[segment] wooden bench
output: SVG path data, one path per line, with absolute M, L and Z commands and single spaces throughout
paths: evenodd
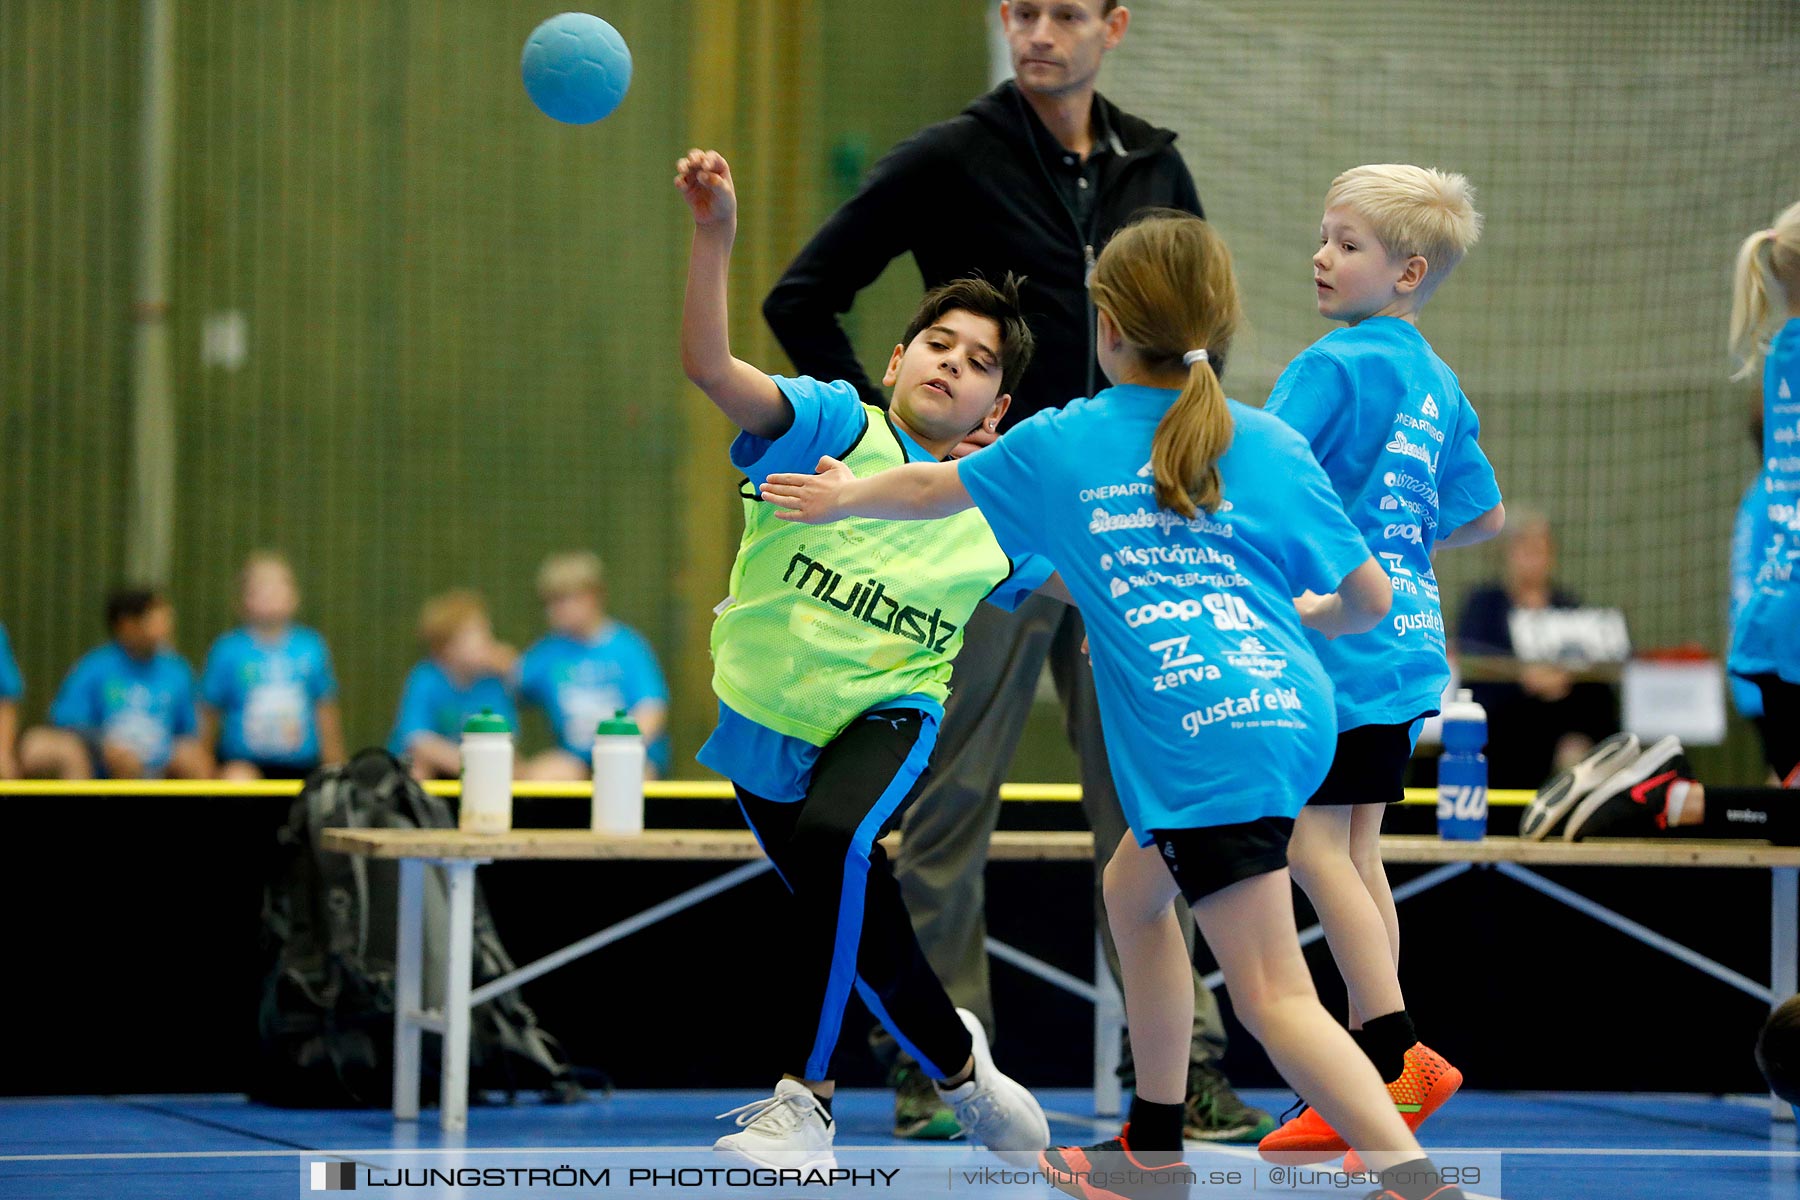
M 325 849 L 400 863 L 396 982 L 394 1115 L 399 1120 L 418 1119 L 422 1033 L 428 1029 L 443 1034 L 441 1125 L 448 1131 L 466 1128 L 470 1010 L 491 998 L 770 870 L 750 832 L 742 830 L 653 830 L 634 836 L 597 834 L 582 830 L 518 830 L 496 837 L 442 830 L 334 829 L 324 832 Z M 1395 901 L 1408 899 L 1478 866 L 1490 868 L 1771 1005 L 1797 990 L 1796 940 L 1800 929 L 1800 847 L 1775 847 L 1755 842 L 1647 841 L 1530 843 L 1506 836 L 1456 843 L 1424 836 L 1386 836 L 1382 842 L 1386 862 L 1435 868 L 1394 888 Z M 473 881 L 475 868 L 483 863 L 524 860 L 648 860 L 736 863 L 732 870 L 477 988 L 471 986 Z M 1730 868 L 1768 870 L 1771 875 L 1771 983 L 1765 986 L 1539 875 L 1532 867 Z M 1095 1004 L 1095 1112 L 1117 1114 L 1120 1100 L 1115 1068 L 1124 1007 L 1096 947 L 1095 982 L 1080 979 L 992 938 L 988 949 L 997 957 Z M 449 941 L 441 1012 L 423 1010 L 424 870 L 429 863 L 445 870 L 449 900 Z M 1092 858 L 1092 835 L 1086 832 L 998 832 L 991 842 L 990 861 L 1080 861 Z M 1303 944 L 1323 937 L 1317 925 L 1301 932 Z M 1790 1113 L 1786 1105 L 1770 1109 L 1779 1119 Z M 1206 982 L 1216 988 L 1222 981 L 1217 971 Z

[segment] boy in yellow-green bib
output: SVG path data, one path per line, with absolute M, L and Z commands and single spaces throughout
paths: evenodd
M 788 992 L 768 1039 L 783 1075 L 772 1096 L 734 1111 L 742 1131 L 719 1139 L 715 1149 L 765 1167 L 828 1168 L 834 1164 L 831 1061 L 852 989 L 934 1079 L 968 1135 L 1004 1156 L 1029 1165 L 1048 1144 L 1048 1123 L 1028 1091 L 995 1069 L 978 1021 L 953 1006 L 920 949 L 879 839 L 921 783 L 929 763 L 963 626 L 983 599 L 1010 608 L 1052 578 L 1043 558 L 1009 559 L 977 512 L 918 525 L 862 519 L 818 530 L 782 521 L 756 495 L 766 475 L 842 460 L 860 475 L 945 456 L 975 428 L 997 426 L 1033 350 L 1013 281 L 958 280 L 928 293 L 888 363 L 889 412 L 863 403 L 850 383 L 774 377 L 732 356 L 727 333 L 727 276 L 738 207 L 729 166 L 717 153 L 693 150 L 679 162 L 675 182 L 695 219 L 681 341 L 684 372 L 741 431 L 731 446 L 731 463 L 744 474 L 745 529 L 711 642 L 720 722 L 698 758 L 733 781 L 744 816 L 790 892 L 763 924 Z

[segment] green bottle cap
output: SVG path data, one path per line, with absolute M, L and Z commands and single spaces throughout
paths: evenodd
M 465 722 L 462 732 L 465 734 L 510 733 L 511 729 L 504 717 L 484 708 L 480 713 L 469 716 Z
M 626 709 L 619 709 L 612 718 L 601 721 L 596 728 L 596 737 L 617 736 L 641 737 L 641 730 L 630 718 Z

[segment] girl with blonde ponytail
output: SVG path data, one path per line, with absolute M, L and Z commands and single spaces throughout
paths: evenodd
M 1749 548 L 1750 592 L 1734 627 L 1728 669 L 1760 690 L 1764 707 L 1764 750 L 1770 767 L 1790 787 L 1800 787 L 1800 202 L 1786 208 L 1771 227 L 1749 235 L 1740 247 L 1735 273 L 1729 347 L 1740 366 L 1733 378 L 1743 378 L 1762 365 L 1763 469 L 1755 491 L 1765 506 L 1762 545 Z
M 1099 364 L 1114 387 L 1024 420 L 991 446 L 960 460 L 906 465 L 860 479 L 829 458 L 815 475 L 770 474 L 761 495 L 790 519 L 820 524 L 851 515 L 926 520 L 978 506 L 1004 548 L 1043 554 L 1086 619 L 1108 757 L 1130 830 L 1106 867 L 1104 885 L 1108 918 L 1119 953 L 1137 1076 L 1127 1129 L 1099 1146 L 1049 1150 L 1039 1165 L 1062 1190 L 1080 1196 L 1089 1170 L 1129 1173 L 1178 1163 L 1193 999 L 1186 952 L 1173 903 L 1184 900 L 1220 965 L 1237 1012 L 1290 1082 L 1354 1140 L 1395 1197 L 1461 1200 L 1456 1187 L 1440 1185 L 1370 1062 L 1319 1002 L 1296 936 L 1286 852 L 1297 812 L 1323 779 L 1336 745 L 1331 686 L 1303 628 L 1331 637 L 1370 629 L 1387 613 L 1393 590 L 1299 434 L 1278 419 L 1226 398 L 1220 383 L 1241 312 L 1230 256 L 1219 237 L 1197 217 L 1156 212 L 1118 232 L 1099 257 L 1092 278 Z M 1146 1195 L 1123 1183 L 1112 1194 Z

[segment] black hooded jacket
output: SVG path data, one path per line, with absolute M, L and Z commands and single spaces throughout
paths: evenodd
M 1095 128 L 1105 130 L 1113 152 L 1096 160 L 1100 174 L 1089 224 L 1081 229 L 1042 157 L 1049 136 L 1012 81 L 976 99 L 965 111 L 902 142 L 876 164 L 856 195 L 837 210 L 798 255 L 763 303 L 764 318 L 800 372 L 820 379 L 851 381 L 869 402 L 885 406 L 886 398 L 865 373 L 838 321 L 860 290 L 875 280 L 894 257 L 911 252 L 928 289 L 976 272 L 996 281 L 1010 271 L 1026 277 L 1022 299 L 1037 345 L 1033 361 L 1016 391 L 1003 429 L 1037 411 L 1092 394 L 1104 384 L 1093 359 L 1093 316 L 1085 287 L 1087 270 L 1107 238 L 1142 208 L 1161 206 L 1202 213 L 1193 179 L 1173 145 L 1176 134 L 1124 113 L 1097 94 Z

